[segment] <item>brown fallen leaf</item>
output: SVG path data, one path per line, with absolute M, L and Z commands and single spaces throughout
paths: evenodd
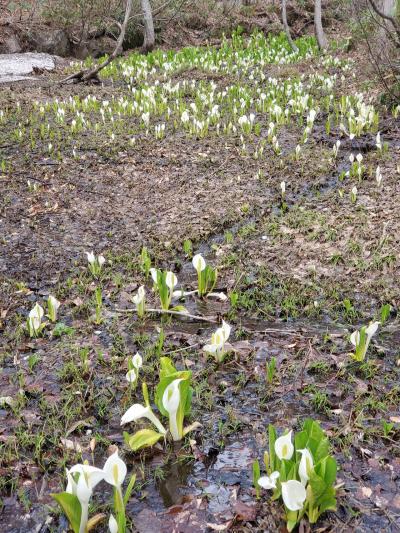
M 234 511 L 236 520 L 243 521 L 255 521 L 257 514 L 257 506 L 254 504 L 247 504 L 239 500 L 235 504 L 233 508 L 233 513 Z
M 249 341 L 245 340 L 246 341 L 241 341 L 235 342 L 230 345 L 234 352 L 240 357 L 246 357 L 255 349 L 250 345 Z
M 137 516 L 135 522 L 136 529 L 141 533 L 153 533 L 157 531 L 162 531 L 162 521 L 157 516 L 155 512 L 148 509 L 143 509 Z

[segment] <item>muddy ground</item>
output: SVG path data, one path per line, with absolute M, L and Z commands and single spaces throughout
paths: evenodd
M 390 148 L 383 156 L 377 154 L 372 133 L 350 141 L 345 139 L 337 161 L 331 162 L 331 149 L 340 131 L 326 133 L 321 119 L 297 162 L 288 156 L 297 144 L 289 127 L 282 141 L 283 166 L 270 156 L 260 161 L 242 153 L 238 139 L 222 137 L 190 138 L 178 132 L 163 139 L 139 138 L 133 147 L 122 133 L 111 148 L 107 139 L 86 135 L 75 158 L 67 149 L 61 160 L 39 148 L 22 147 L 12 139 L 16 123 L 2 124 L 1 160 L 12 161 L 12 173 L 5 169 L 0 176 L 0 333 L 0 396 L 13 398 L 13 404 L 0 406 L 0 530 L 14 533 L 65 531 L 66 524 L 49 495 L 64 485 L 64 468 L 84 458 L 101 466 L 111 446 L 120 446 L 130 469 L 136 470 L 138 480 L 128 508 L 132 532 L 233 530 L 238 531 L 284 531 L 282 507 L 265 495 L 257 502 L 251 480 L 251 464 L 267 447 L 266 425 L 298 429 L 306 416 L 319 420 L 330 438 L 339 467 L 338 511 L 325 514 L 313 531 L 398 531 L 400 527 L 400 452 L 399 321 L 399 173 L 400 122 L 382 109 L 380 129 Z M 130 393 L 125 380 L 127 357 L 139 350 L 144 358 L 143 375 L 150 387 L 157 379 L 157 357 L 170 354 L 178 367 L 192 369 L 195 394 L 192 418 L 203 425 L 180 446 L 156 447 L 136 455 L 124 449 L 120 417 L 138 392 Z M 192 314 L 217 322 L 223 315 L 234 327 L 233 354 L 220 366 L 205 358 L 200 349 L 215 328 L 211 322 L 153 317 L 143 322 L 124 309 L 132 307 L 131 299 L 143 279 L 138 254 L 146 245 L 155 264 L 175 270 L 183 287 L 196 288 L 196 277 L 182 243 L 188 238 L 219 271 L 218 290 L 238 297 L 222 303 L 190 299 L 185 303 Z M 124 87 L 107 84 L 103 87 L 57 86 L 48 74 L 38 83 L 1 89 L 1 104 L 29 109 L 34 101 L 95 93 L 101 101 L 123 93 Z M 61 333 L 30 340 L 23 328 L 27 314 L 35 301 L 43 301 L 50 292 L 60 298 Z M 348 335 L 357 327 L 378 316 L 382 304 L 391 304 L 391 315 L 373 340 L 367 361 L 360 365 L 351 361 Z M 346 197 L 338 196 L 340 171 L 346 167 L 350 153 L 362 151 L 371 177 L 363 181 L 356 206 Z M 92 324 L 95 283 L 87 272 L 85 250 L 105 254 L 107 263 L 101 278 L 104 303 L 102 324 Z M 265 365 L 275 356 L 279 366 L 273 384 L 266 383 Z M 378 190 L 372 173 L 378 161 L 385 179 Z M 286 209 L 282 209 L 279 182 L 287 181 Z M 337 91 L 358 91 L 353 79 L 344 81 Z M 108 489 L 95 510 L 108 509 Z M 160 326 L 166 335 L 161 349 L 158 341 Z M 383 431 L 383 421 L 394 424 L 388 435 Z M 309 62 L 287 70 L 312 68 Z M 92 438 L 97 439 L 94 452 L 89 448 Z

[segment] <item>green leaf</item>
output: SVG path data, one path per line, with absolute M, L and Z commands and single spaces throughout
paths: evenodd
M 324 480 L 327 485 L 331 485 L 335 482 L 336 478 L 337 470 L 337 465 L 336 461 L 332 456 L 328 456 L 314 466 L 316 474 L 320 476 Z
M 137 451 L 140 449 L 153 446 L 163 436 L 162 434 L 150 429 L 143 429 L 138 431 L 132 436 L 125 432 L 124 435 L 124 439 L 126 443 L 133 451 Z
M 178 306 L 174 306 L 171 310 L 180 312 L 185 313 L 187 313 L 188 312 L 186 308 L 182 305 L 176 305 Z
M 191 409 L 191 404 L 192 390 L 190 386 L 190 380 L 192 375 L 192 371 L 176 371 L 174 368 L 175 372 L 161 377 L 161 370 L 160 373 L 160 382 L 156 388 L 155 401 L 159 410 L 163 416 L 168 416 L 167 411 L 163 408 L 162 400 L 164 392 L 168 385 L 178 378 L 184 380 L 180 383 L 179 388 L 181 396 L 181 403 L 179 409 L 183 406 L 184 414 L 189 414 Z
M 258 460 L 254 460 L 252 467 L 253 473 L 253 484 L 255 488 L 256 494 L 256 498 L 259 499 L 260 497 L 260 487 L 258 483 L 258 481 L 260 478 L 260 465 Z
M 294 441 L 295 447 L 296 450 L 303 449 L 307 447 L 308 439 L 309 439 L 309 435 L 307 431 L 303 430 L 295 435 Z M 312 450 L 309 451 L 312 453 Z
M 337 503 L 335 496 L 335 489 L 332 487 L 328 488 L 325 493 L 319 500 L 318 503 L 319 511 L 319 515 L 328 510 L 335 511 L 336 511 Z
M 314 506 L 319 498 L 324 494 L 329 487 L 327 485 L 323 479 L 319 476 L 315 472 L 310 472 L 309 484 L 307 488 L 307 500 Z
M 160 380 L 168 376 L 177 372 L 177 370 L 174 366 L 171 359 L 168 357 L 161 357 L 160 360 L 160 373 L 159 371 L 160 376 Z
M 288 531 L 292 531 L 296 526 L 298 523 L 300 519 L 299 514 L 297 511 L 293 511 L 287 510 L 286 514 L 287 526 Z
M 319 462 L 320 461 L 328 456 L 329 456 L 330 446 L 327 437 L 323 437 L 318 443 L 315 447 L 314 445 L 313 455 L 315 462 Z
M 287 522 L 287 529 L 289 532 L 293 531 L 293 530 L 296 526 L 297 525 L 297 521 L 293 521 L 289 520 Z
M 80 528 L 81 512 L 81 505 L 77 496 L 66 492 L 55 494 L 51 494 L 52 498 L 56 500 L 61 507 L 67 518 L 74 533 L 79 533 Z
M 136 474 L 132 474 L 132 476 L 131 477 L 123 498 L 125 508 L 129 500 L 133 489 L 135 484 L 136 478 Z
M 269 444 L 269 452 L 271 468 L 271 471 L 274 471 L 278 469 L 278 465 L 277 463 L 278 459 L 276 458 L 275 447 L 275 442 L 277 438 L 277 433 L 275 428 L 271 423 L 268 428 Z

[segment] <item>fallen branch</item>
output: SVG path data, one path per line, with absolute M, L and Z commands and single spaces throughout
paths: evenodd
M 148 313 L 163 314 L 167 314 L 184 318 L 188 318 L 192 320 L 195 320 L 209 323 L 218 324 L 219 322 L 217 318 L 210 318 L 202 316 L 197 315 L 193 315 L 185 312 L 180 311 L 157 309 L 148 309 L 147 307 L 146 312 Z M 137 312 L 136 308 L 132 309 L 133 308 L 127 309 L 122 309 L 116 308 L 115 311 L 119 313 L 135 313 Z
M 122 44 L 124 39 L 130 16 L 132 9 L 132 0 L 126 0 L 126 6 L 124 20 L 121 26 L 121 30 L 114 50 L 110 56 L 102 63 L 96 66 L 91 69 L 83 69 L 80 71 L 69 76 L 61 81 L 60 83 L 66 83 L 71 82 L 73 83 L 84 82 L 95 79 L 98 79 L 98 73 L 112 62 L 120 53 L 122 49 Z

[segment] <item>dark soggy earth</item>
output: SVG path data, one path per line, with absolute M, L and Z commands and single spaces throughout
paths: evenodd
M 400 531 L 400 333 L 398 320 L 400 259 L 399 173 L 400 121 L 388 109 L 380 109 L 379 129 L 389 148 L 381 155 L 375 148 L 375 132 L 366 132 L 351 141 L 334 125 L 328 134 L 321 113 L 297 161 L 292 156 L 302 130 L 289 123 L 278 132 L 283 155 L 268 154 L 259 160 L 252 156 L 259 139 L 247 137 L 248 152 L 244 152 L 238 135 L 191 137 L 179 129 L 158 140 L 140 131 L 133 146 L 122 130 L 112 146 L 105 132 L 82 131 L 74 156 L 65 133 L 50 117 L 56 137 L 17 142 L 16 132 L 39 114 L 33 103 L 96 95 L 99 102 L 126 95 L 126 85 L 108 82 L 103 86 L 59 86 L 46 74 L 39 83 L 2 87 L 0 108 L 9 110 L 1 123 L 0 188 L 0 530 L 9 533 L 64 532 L 68 525 L 49 495 L 65 486 L 65 468 L 85 459 L 100 467 L 115 445 L 138 478 L 128 508 L 131 532 L 285 531 L 283 508 L 264 492 L 258 501 L 252 485 L 252 464 L 268 448 L 267 425 L 297 430 L 308 416 L 319 420 L 331 441 L 338 464 L 338 511 L 325 514 L 311 531 Z M 128 358 L 139 351 L 144 359 L 141 377 L 152 388 L 157 381 L 159 355 L 171 356 L 178 368 L 193 371 L 194 398 L 191 420 L 202 424 L 179 445 L 157 446 L 134 455 L 124 446 L 120 418 L 129 405 L 142 401 L 140 387 L 130 392 L 125 379 Z M 151 316 L 142 322 L 130 311 L 138 286 L 145 283 L 151 307 L 159 306 L 141 267 L 140 252 L 146 246 L 155 265 L 173 270 L 184 289 L 196 289 L 196 274 L 182 244 L 186 240 L 220 271 L 216 288 L 229 296 L 226 302 L 188 298 L 184 305 L 198 319 Z M 50 293 L 61 301 L 58 334 L 51 325 L 38 339 L 30 339 L 25 330 L 26 317 L 36 301 L 43 304 Z M 390 316 L 373 340 L 364 363 L 352 361 L 349 333 L 379 316 L 383 304 L 391 304 Z M 201 349 L 223 316 L 233 326 L 232 353 L 220 366 L 205 357 Z M 268 75 L 282 79 L 320 68 L 315 57 L 281 69 L 269 64 Z M 234 81 L 222 75 L 190 70 L 174 74 L 175 82 L 186 78 L 215 83 L 220 89 Z M 361 183 L 339 175 L 349 169 L 349 154 L 362 152 L 368 175 Z M 88 274 L 85 251 L 105 254 L 107 261 L 98 283 Z M 108 513 L 110 495 L 105 483 L 97 493 L 95 511 Z M 94 290 L 100 283 L 103 297 L 102 323 L 94 324 Z M 346 79 L 337 84 L 337 95 L 361 90 Z M 266 380 L 266 365 L 275 356 L 278 368 L 272 384 Z M 336 162 L 332 162 L 332 147 L 339 137 L 343 142 Z M 375 170 L 379 163 L 383 177 L 382 188 L 376 187 Z M 280 181 L 287 182 L 286 205 L 282 207 Z M 350 202 L 349 190 L 357 184 L 357 204 Z M 360 63 L 357 79 L 361 85 L 364 71 Z M 261 119 L 263 130 L 268 128 L 269 118 Z M 49 152 L 49 141 L 58 148 Z M 310 530 L 305 521 L 299 530 Z M 384 422 L 393 426 L 385 433 Z

